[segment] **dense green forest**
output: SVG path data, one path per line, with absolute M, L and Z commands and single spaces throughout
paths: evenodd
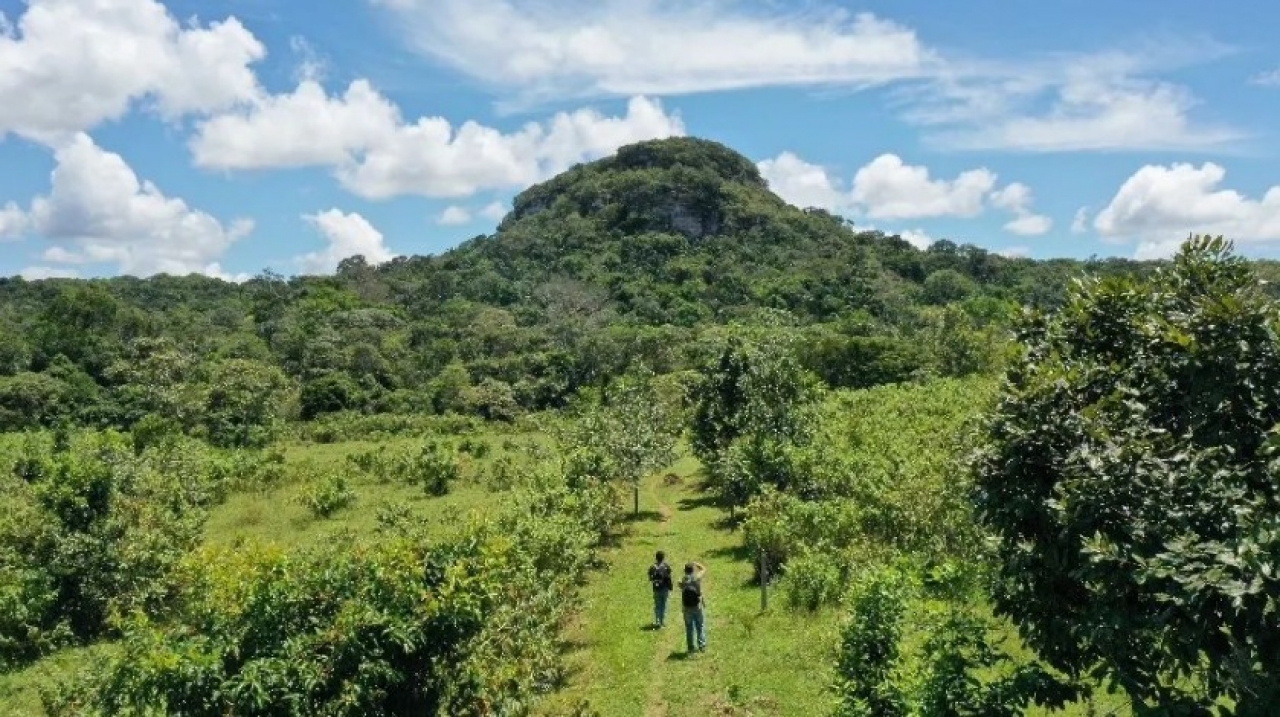
M 0 282 L 0 712 L 65 715 L 676 714 L 997 715 L 1057 711 L 1067 714 L 1271 714 L 1280 701 L 1280 496 L 1275 431 L 1280 422 L 1280 308 L 1271 283 L 1277 264 L 1240 260 L 1221 239 L 1193 238 L 1171 262 L 1022 260 L 943 240 L 924 250 L 816 209 L 795 209 L 771 193 L 752 162 L 715 142 L 681 137 L 632 145 L 524 191 L 493 235 L 476 237 L 439 256 L 403 257 L 375 266 L 352 256 L 331 277 L 260 275 L 240 285 L 198 276 Z M 666 665 L 637 625 L 648 608 L 642 561 L 666 540 L 713 564 L 713 662 Z M 667 672 L 697 687 L 684 697 L 662 697 L 653 684 Z M 620 605 L 633 603 L 625 628 L 612 629 Z

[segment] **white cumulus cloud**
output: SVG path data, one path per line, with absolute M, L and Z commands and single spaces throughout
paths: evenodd
M 42 266 L 38 265 L 24 268 L 18 273 L 21 277 L 29 281 L 32 281 L 55 278 L 79 278 L 79 272 L 73 269 L 56 267 Z
M 508 208 L 506 204 L 500 201 L 495 201 L 488 204 L 479 211 L 480 215 L 495 222 L 503 219 L 508 212 Z
M 456 205 L 450 205 L 444 209 L 438 218 L 437 223 L 448 226 L 455 226 L 467 224 L 473 219 L 470 211 L 464 207 Z
M 200 125 L 190 144 L 198 165 L 223 169 L 260 169 L 315 166 L 331 167 L 344 188 L 365 199 L 385 199 L 405 195 L 458 198 L 486 190 L 522 187 L 548 177 L 582 161 L 602 156 L 630 142 L 685 134 L 680 116 L 667 113 L 659 101 L 641 97 L 630 99 L 625 116 L 606 116 L 591 108 L 559 113 L 543 123 L 532 122 L 509 134 L 470 120 L 456 127 L 443 117 L 424 117 L 405 123 L 398 108 L 363 80 L 357 80 L 340 96 L 329 97 L 317 83 L 305 80 L 292 94 L 266 98 L 253 106 L 209 119 Z
M 1031 189 L 1023 183 L 1015 182 L 991 194 L 991 201 L 993 205 L 1014 213 L 1015 217 L 1004 225 L 1005 230 L 1020 236 L 1040 236 L 1051 230 L 1054 222 L 1049 217 L 1034 213 L 1031 209 L 1033 198 Z
M 387 246 L 383 235 L 357 212 L 345 213 L 335 207 L 324 211 L 302 217 L 324 236 L 327 245 L 323 250 L 295 257 L 295 261 L 306 274 L 332 274 L 343 259 L 361 255 L 371 264 L 379 264 L 392 259 L 395 255 Z
M 810 163 L 790 152 L 783 152 L 775 158 L 760 161 L 757 166 L 772 190 L 789 203 L 801 207 L 819 207 L 836 213 L 851 214 L 876 219 L 913 219 L 947 217 L 971 218 L 983 213 L 989 205 L 1015 215 L 1003 228 L 1015 234 L 1027 236 L 1046 234 L 1052 227 L 1052 219 L 1032 212 L 1033 197 L 1030 188 L 1018 181 L 997 189 L 997 175 L 984 167 L 961 172 L 954 179 L 934 178 L 926 166 L 906 164 L 897 154 L 882 154 L 856 171 L 850 188 L 822 166 Z
M 256 103 L 239 111 L 216 116 L 200 123 L 190 144 L 195 161 L 201 167 L 221 169 L 252 169 L 341 165 L 355 161 L 357 155 L 393 136 L 401 123 L 399 109 L 364 80 L 353 81 L 341 97 L 329 97 L 318 82 L 304 79 L 292 93 L 263 97 Z
M 882 154 L 854 174 L 852 196 L 854 201 L 865 208 L 867 215 L 873 218 L 894 219 L 947 216 L 972 217 L 982 212 L 984 201 L 995 187 L 997 176 L 985 168 L 970 170 L 961 173 L 954 180 L 932 179 L 926 167 L 906 164 L 896 154 Z
M 841 188 L 839 178 L 832 177 L 824 167 L 807 162 L 792 152 L 783 152 L 775 158 L 760 161 L 757 165 L 762 177 L 766 180 L 771 190 L 789 203 L 802 208 L 817 207 L 833 211 L 843 211 L 852 208 L 852 197 Z
M 144 276 L 160 273 L 185 275 L 193 272 L 222 275 L 217 261 L 231 245 L 252 231 L 253 222 L 240 219 L 227 224 L 202 211 L 191 208 L 184 200 L 165 196 L 153 183 L 141 180 L 120 155 L 102 149 L 81 132 L 55 150 L 56 166 L 52 173 L 50 194 L 35 198 L 22 221 L 31 231 L 54 243 L 43 254 L 44 261 L 61 264 L 111 263 L 122 273 Z
M 145 100 L 166 118 L 221 110 L 256 96 L 260 89 L 250 65 L 265 56 L 265 47 L 233 17 L 206 26 L 182 25 L 156 0 L 29 0 L 24 12 L 0 34 L 0 138 L 11 132 L 45 143 L 59 143 L 106 120 L 121 118 L 139 101 Z
M 26 212 L 14 202 L 10 201 L 0 207 L 0 241 L 19 237 L 27 230 L 29 223 Z
M 867 13 L 853 14 L 837 9 L 784 10 L 779 6 L 750 9 L 722 0 L 695 0 L 691 2 L 608 0 L 569 0 L 553 3 L 536 0 L 373 0 L 396 15 L 412 48 L 483 82 L 508 89 L 524 98 L 674 94 L 755 87 L 836 83 L 865 86 L 921 75 L 935 58 L 910 29 Z
M 1221 188 L 1227 170 L 1210 161 L 1198 166 L 1186 163 L 1144 166 L 1126 180 L 1109 203 L 1095 218 L 1094 227 L 1104 238 L 1139 241 L 1137 254 L 1141 259 L 1172 255 L 1189 234 L 1223 235 L 1239 242 L 1280 242 L 1280 186 L 1272 186 L 1258 199 L 1250 198 L 1234 190 Z
M 918 229 L 905 231 L 897 234 L 903 239 L 916 248 L 922 250 L 928 249 L 936 240 L 923 231 Z

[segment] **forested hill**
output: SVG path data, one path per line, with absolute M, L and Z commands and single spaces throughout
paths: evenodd
M 833 385 L 864 386 L 928 375 L 958 375 L 989 368 L 1007 321 L 1020 305 L 1057 303 L 1070 279 L 1086 269 L 1096 273 L 1147 271 L 1152 265 L 1122 260 L 1041 262 L 1001 257 L 974 246 L 942 241 L 921 252 L 897 236 L 860 231 L 825 211 L 792 208 L 770 191 L 752 161 L 721 145 L 689 137 L 633 144 L 600 161 L 578 166 L 519 195 L 495 234 L 474 238 L 437 257 L 404 257 L 373 267 L 357 256 L 343 262 L 335 276 L 285 278 L 268 272 L 240 286 L 198 276 L 44 281 L 0 280 L 0 430 L 66 422 L 129 426 L 150 414 L 181 423 L 193 420 L 182 404 L 214 400 L 211 387 L 231 381 L 247 389 L 278 386 L 298 396 L 303 419 L 343 409 L 374 413 L 458 411 L 496 418 L 563 405 L 583 386 L 597 385 L 639 359 L 660 373 L 681 370 L 697 358 L 701 334 L 722 323 L 757 321 L 763 309 L 780 310 L 807 333 L 809 365 Z

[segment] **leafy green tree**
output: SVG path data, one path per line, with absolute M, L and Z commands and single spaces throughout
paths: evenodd
M 16 375 L 0 377 L 0 430 L 14 431 L 38 427 L 50 427 L 72 415 L 75 409 L 73 395 L 74 389 L 63 381 L 44 373 L 23 372 Z
M 509 422 L 514 420 L 520 411 L 512 386 L 506 382 L 492 378 L 485 378 L 475 385 L 467 388 L 462 395 L 464 407 L 488 420 Z
M 1248 266 L 1222 238 L 1193 237 L 1171 262 L 1149 279 L 1090 279 L 1073 286 L 1061 311 L 1031 317 L 1019 332 L 1023 356 L 1010 370 L 1002 402 L 985 423 L 983 443 L 974 461 L 980 521 L 998 537 L 995 607 L 1017 624 L 1022 636 L 1046 661 L 1074 677 L 1093 675 L 1122 688 L 1140 711 L 1204 715 L 1216 701 L 1220 713 L 1263 716 L 1280 704 L 1280 574 L 1275 565 L 1280 546 L 1280 310 L 1261 291 Z
M 106 369 L 106 377 L 114 385 L 113 394 L 123 423 L 129 425 L 148 414 L 160 416 L 187 427 L 193 426 L 195 419 L 194 413 L 198 408 L 198 387 L 195 381 L 198 365 L 196 357 L 180 348 L 170 338 L 142 338 L 129 343 L 121 358 Z
M 948 268 L 935 271 L 926 278 L 923 284 L 923 297 L 927 303 L 939 305 L 960 301 L 970 296 L 977 288 L 975 282 L 967 276 L 953 269 Z
M 204 399 L 204 423 L 208 438 L 215 445 L 231 447 L 256 447 L 266 445 L 274 436 L 287 412 L 290 384 L 286 376 L 276 367 L 245 359 L 230 359 L 219 362 L 212 367 Z
M 346 373 L 331 373 L 303 383 L 299 399 L 301 419 L 309 420 L 324 414 L 357 408 L 361 402 L 361 389 Z
M 587 472 L 606 473 L 596 477 L 621 480 L 632 488 L 634 513 L 639 514 L 639 484 L 644 477 L 670 464 L 675 457 L 674 447 L 682 430 L 676 408 L 661 391 L 650 371 L 642 368 L 633 370 L 619 378 L 605 390 L 601 404 L 590 408 L 565 435 L 570 450 L 585 453 L 592 464 L 583 469 Z
M 731 508 L 744 504 L 752 496 L 742 487 L 772 482 L 767 479 L 737 480 L 734 465 L 768 466 L 779 462 L 768 457 L 785 454 L 785 444 L 806 442 L 812 428 L 811 410 L 818 395 L 818 379 L 802 367 L 797 354 L 797 334 L 782 327 L 766 325 L 762 327 L 737 327 L 720 343 L 711 360 L 705 363 L 690 395 L 694 405 L 691 421 L 693 451 L 708 469 Z

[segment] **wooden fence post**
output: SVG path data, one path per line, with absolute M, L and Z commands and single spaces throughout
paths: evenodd
M 768 565 L 765 551 L 761 549 L 759 556 L 760 582 L 761 588 L 761 612 L 767 611 L 768 607 Z

